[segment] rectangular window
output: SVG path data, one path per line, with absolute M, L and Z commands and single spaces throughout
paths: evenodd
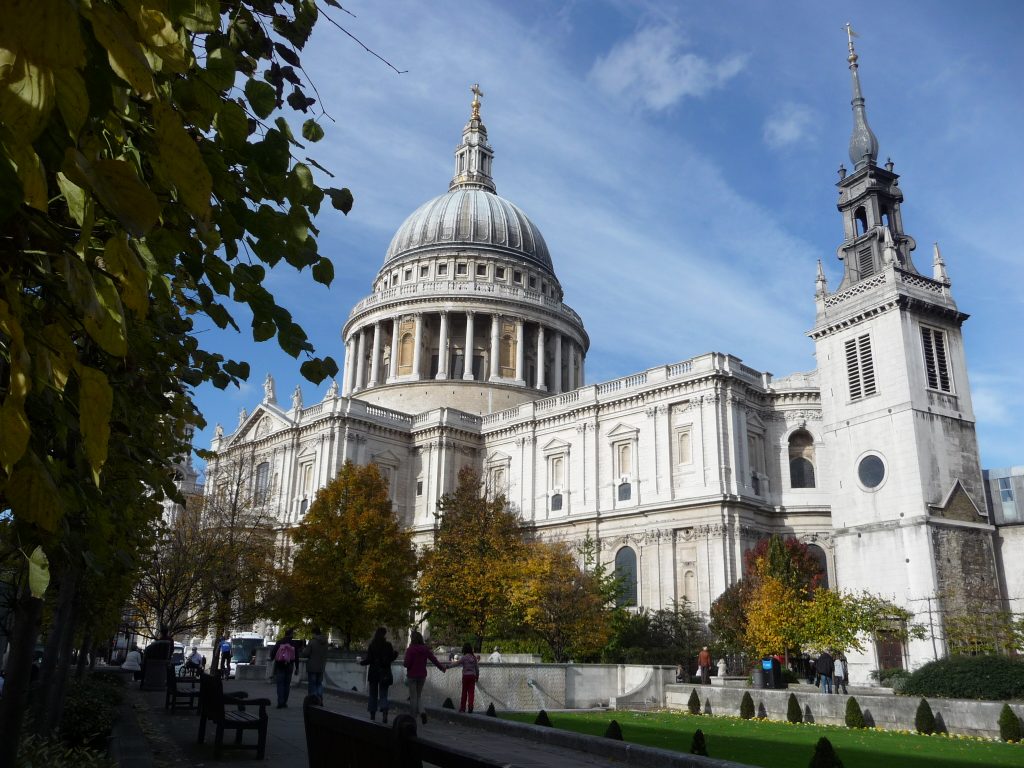
M 427 277 L 429 274 L 429 267 L 425 265 L 420 265 L 420 277 Z
M 874 273 L 874 261 L 871 247 L 861 249 L 858 253 L 858 264 L 860 279 L 866 278 Z
M 468 265 L 465 263 L 458 263 L 456 271 L 457 275 L 468 275 Z
M 873 365 L 870 337 L 867 333 L 859 337 L 847 340 L 845 344 L 845 353 L 848 376 L 850 399 L 855 400 L 875 394 L 877 390 Z
M 945 332 L 934 328 L 921 326 L 927 388 L 933 389 L 948 393 L 952 391 L 951 380 L 948 363 Z
M 676 463 L 680 465 L 688 464 L 692 463 L 691 438 L 691 432 L 690 428 L 679 429 L 676 433 Z
M 506 271 L 504 267 L 496 267 L 496 277 L 499 279 L 505 279 Z
M 522 282 L 522 273 L 519 271 L 513 271 L 513 282 L 518 284 Z
M 437 265 L 437 275 L 442 276 L 447 275 L 448 269 L 448 263 L 441 263 Z
M 1006 477 L 1004 478 L 998 478 L 998 486 L 1000 494 L 1000 500 L 1003 502 L 1014 502 L 1014 495 L 1011 483 L 1011 478 Z
M 531 289 L 536 287 L 536 277 L 534 276 L 530 276 L 529 279 L 529 286 Z
M 550 481 L 549 486 L 552 490 L 560 488 L 564 485 L 564 457 L 560 456 L 555 456 L 550 459 L 549 479 Z
M 416 487 L 416 496 L 422 496 L 423 490 L 423 480 L 417 480 Z
M 616 445 L 617 469 L 616 474 L 620 476 L 628 476 L 632 474 L 632 444 L 627 442 Z
M 487 273 L 487 266 L 484 264 L 478 264 L 476 267 L 476 275 L 481 277 L 485 277 Z
M 308 498 L 312 490 L 313 472 L 313 463 L 309 462 L 302 465 L 300 472 L 301 481 L 300 482 L 300 498 Z
M 254 495 L 254 502 L 258 505 L 266 504 L 269 487 L 269 471 L 270 467 L 268 462 L 263 462 L 258 465 L 256 469 Z
M 412 280 L 412 275 L 413 273 L 411 267 L 410 269 L 406 269 L 404 273 L 404 279 L 407 283 L 408 282 Z

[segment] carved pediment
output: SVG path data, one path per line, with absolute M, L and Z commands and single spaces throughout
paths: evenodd
M 607 435 L 608 439 L 612 440 L 627 439 L 633 439 L 638 435 L 639 431 L 637 428 L 623 423 L 619 423 L 608 432 Z
M 553 438 L 542 446 L 541 450 L 546 455 L 569 452 L 570 447 L 570 443 L 557 438 Z
M 238 429 L 231 437 L 229 441 L 230 446 L 263 438 L 283 429 L 290 428 L 294 423 L 272 404 L 263 403 L 259 406 L 241 422 Z
M 381 466 L 397 467 L 400 463 L 400 458 L 390 450 L 386 450 L 372 455 L 370 461 Z
M 485 466 L 508 465 L 511 461 L 511 457 L 503 452 L 499 451 L 494 451 L 485 459 Z

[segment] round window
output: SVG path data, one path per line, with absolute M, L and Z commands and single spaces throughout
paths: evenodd
M 858 477 L 862 485 L 868 489 L 874 489 L 881 485 L 885 477 L 885 464 L 879 456 L 871 454 L 862 458 L 858 465 Z

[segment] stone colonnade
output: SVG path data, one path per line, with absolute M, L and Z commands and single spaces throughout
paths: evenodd
M 436 311 L 407 314 L 375 321 L 357 328 L 347 338 L 342 392 L 346 396 L 381 385 L 428 380 L 456 380 L 505 383 L 534 388 L 556 394 L 578 388 L 584 384 L 584 353 L 578 340 L 550 326 L 518 317 L 482 311 Z

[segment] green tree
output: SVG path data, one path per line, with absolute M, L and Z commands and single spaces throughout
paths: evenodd
M 299 55 L 320 13 L 314 0 L 152 0 L 5 0 L 0 11 L 0 513 L 12 515 L 8 546 L 29 553 L 39 544 L 51 555 L 63 619 L 89 614 L 82 573 L 136 560 L 169 485 L 171 464 L 185 447 L 187 428 L 202 422 L 191 401 L 191 388 L 207 381 L 222 387 L 248 375 L 248 365 L 228 360 L 200 343 L 203 324 L 238 327 L 225 303 L 231 299 L 246 305 L 257 342 L 275 338 L 292 356 L 306 355 L 301 372 L 315 382 L 338 371 L 334 360 L 316 358 L 303 331 L 262 283 L 268 269 L 283 262 L 328 285 L 334 276 L 331 262 L 318 254 L 312 219 L 327 196 L 336 209 L 348 212 L 353 196 L 345 189 L 321 189 L 314 179 L 315 162 L 298 162 L 292 155 L 324 135 L 310 108 Z M 0 767 L 13 764 L 42 603 L 23 587 L 19 593 L 5 695 L 0 707 Z M 75 621 L 61 623 L 47 647 L 46 669 L 64 667 Z M 284 116 L 271 117 L 284 103 L 305 117 L 301 131 L 294 134 Z
M 523 574 L 522 564 L 526 554 L 526 531 L 518 516 L 509 509 L 505 497 L 499 494 L 491 498 L 484 492 L 478 472 L 468 467 L 460 471 L 456 489 L 442 498 L 436 537 L 433 548 L 424 554 L 419 585 L 422 606 L 432 628 L 444 636 L 456 637 L 470 634 L 475 638 L 474 647 L 479 651 L 487 637 L 499 635 L 512 624 L 514 591 Z
M 747 609 L 747 621 L 744 634 L 744 644 L 758 655 L 786 654 L 789 649 L 797 645 L 802 637 L 801 608 L 803 603 L 798 592 L 773 576 L 768 576 L 760 580 L 751 593 Z
M 556 663 L 563 663 L 572 658 L 590 658 L 597 655 L 610 637 L 611 618 L 599 576 L 580 567 L 569 546 L 563 543 L 534 542 L 529 547 L 520 578 L 512 589 L 512 606 L 520 612 L 524 627 L 548 646 Z
M 876 632 L 883 630 L 896 632 L 901 639 L 912 637 L 923 637 L 924 628 L 912 623 L 913 613 L 889 601 L 866 592 L 857 593 L 826 589 L 817 589 L 810 601 L 804 602 L 800 608 L 800 643 L 806 646 L 818 649 L 832 648 L 844 651 L 851 650 L 864 651 L 864 641 Z
M 410 532 L 402 527 L 392 507 L 387 486 L 375 464 L 359 466 L 347 461 L 337 477 L 318 492 L 304 519 L 292 533 L 295 549 L 290 573 L 279 576 L 286 592 L 279 594 L 272 610 L 274 617 L 289 623 L 298 623 L 305 619 L 324 627 L 336 627 L 342 635 L 345 649 L 354 641 L 369 636 L 376 625 L 404 625 L 408 622 L 414 599 L 413 583 L 417 565 Z M 284 603 L 283 596 L 290 598 L 291 603 Z

